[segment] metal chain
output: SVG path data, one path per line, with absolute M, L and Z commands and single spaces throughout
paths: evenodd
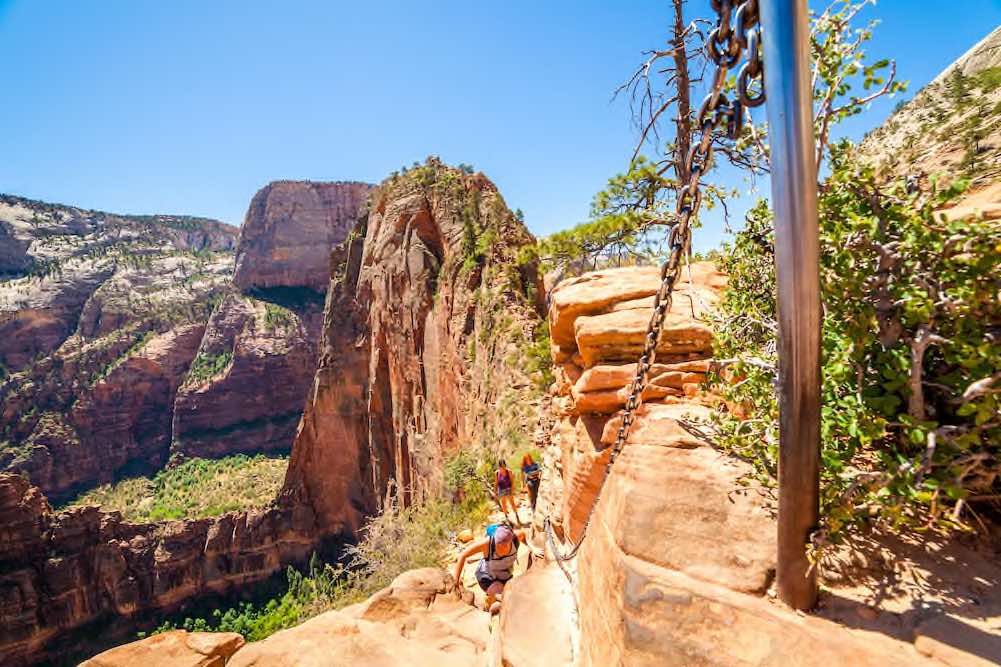
M 550 551 L 560 565 L 576 556 L 583 542 L 606 481 L 616 460 L 625 444 L 652 367 L 666 314 L 671 309 L 674 288 L 680 277 L 682 262 L 690 246 L 691 234 L 690 224 L 701 203 L 700 179 L 711 168 L 715 130 L 726 127 L 726 136 L 733 141 L 739 136 L 743 125 L 744 107 L 757 107 L 764 102 L 763 67 L 759 54 L 760 34 L 757 0 L 742 0 L 733 14 L 734 0 L 712 0 L 712 6 L 717 14 L 717 25 L 708 37 L 708 54 L 716 67 L 711 91 L 706 97 L 697 116 L 701 137 L 685 158 L 689 181 L 678 190 L 676 207 L 677 219 L 668 236 L 669 257 L 662 267 L 660 287 L 656 293 L 652 313 L 645 337 L 643 352 L 639 359 L 614 444 L 611 448 L 602 479 L 581 530 L 580 538 L 566 554 L 559 551 L 549 516 L 544 519 L 544 527 Z M 741 68 L 737 77 L 738 98 L 731 103 L 723 93 L 728 71 L 737 65 L 746 50 L 749 59 Z

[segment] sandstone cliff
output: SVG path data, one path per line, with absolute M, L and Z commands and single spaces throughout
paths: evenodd
M 220 593 L 266 578 L 289 563 L 305 560 L 315 547 L 313 513 L 306 507 L 276 507 L 226 515 L 213 519 L 135 525 L 124 522 L 117 513 L 105 513 L 94 507 L 81 507 L 53 514 L 43 495 L 20 476 L 0 473 L 0 661 L 6 667 L 34 664 L 42 657 L 80 649 L 81 640 L 91 644 L 99 638 L 126 637 L 131 616 L 154 610 L 175 608 L 180 602 L 204 593 Z
M 4 403 L 0 419 L 0 469 L 23 471 L 47 493 L 64 497 L 80 486 L 107 481 L 125 465 L 159 467 L 166 462 L 171 436 L 170 427 L 173 396 L 197 350 L 210 311 L 228 286 L 237 231 L 220 223 L 203 219 L 162 216 L 120 216 L 4 196 L 0 201 L 0 226 L 6 230 L 4 256 L 14 259 L 3 267 L 6 279 L 0 285 L 0 392 Z
M 375 511 L 388 491 L 399 492 L 405 503 L 440 483 L 443 458 L 460 447 L 482 443 L 497 451 L 503 439 L 522 438 L 533 418 L 534 387 L 523 368 L 522 352 L 541 322 L 536 310 L 538 289 L 534 264 L 518 264 L 518 249 L 534 240 L 509 210 L 493 184 L 480 174 L 469 175 L 431 159 L 423 166 L 385 181 L 372 195 L 370 209 L 356 232 L 333 258 L 318 368 L 292 454 L 284 493 L 314 506 L 324 531 L 356 530 L 365 516 Z
M 431 159 L 426 166 L 382 184 L 356 233 L 336 253 L 322 320 L 322 355 L 296 441 L 282 497 L 270 508 L 197 521 L 134 525 L 92 507 L 52 513 L 39 489 L 12 475 L 1 476 L 3 525 L 11 527 L 0 556 L 0 654 L 15 665 L 62 653 L 76 634 L 98 626 L 125 629 L 136 614 L 173 609 L 188 598 L 254 583 L 309 554 L 320 542 L 350 535 L 392 487 L 409 501 L 440 483 L 442 457 L 460 446 L 520 439 L 532 417 L 538 390 L 522 367 L 522 353 L 540 325 L 534 265 L 517 263 L 518 249 L 533 240 L 485 177 L 465 174 Z M 51 409 L 40 419 L 51 439 L 34 438 L 54 489 L 72 484 L 62 476 L 106 475 L 122 461 L 150 456 L 142 447 L 123 446 L 116 433 L 134 434 L 135 414 L 150 415 L 140 434 L 156 439 L 156 454 L 210 455 L 251 443 L 280 443 L 296 422 L 296 391 L 300 406 L 311 375 L 298 373 L 313 364 L 310 344 L 321 325 L 313 300 L 286 286 L 254 289 L 249 295 L 221 289 L 203 320 L 175 326 L 109 352 L 116 361 L 85 394 L 63 392 L 74 410 Z M 92 458 L 112 462 L 103 470 L 90 465 L 78 422 L 107 430 L 114 447 Z M 196 637 L 160 643 L 167 652 L 207 646 Z M 68 470 L 56 465 L 50 453 L 78 457 Z M 77 366 L 52 363 L 59 371 L 76 378 Z M 27 402 L 12 411 L 23 416 Z
M 0 470 L 22 471 L 53 500 L 64 500 L 84 488 L 111 481 L 124 471 L 156 471 L 172 456 L 217 456 L 240 452 L 289 450 L 314 370 L 323 300 L 315 291 L 315 275 L 329 276 L 329 248 L 343 240 L 369 190 L 364 184 L 278 182 L 263 189 L 252 203 L 238 241 L 234 229 L 210 220 L 165 216 L 118 216 L 4 196 L 0 201 L 0 275 L 8 279 L 0 284 L 0 394 L 5 398 L 0 420 Z M 297 269 L 275 281 L 268 277 L 269 265 L 277 256 Z M 233 287 L 234 247 L 240 260 L 243 294 Z
M 275 287 L 306 287 L 323 292 L 329 283 L 328 261 L 330 249 L 344 240 L 355 224 L 372 188 L 369 184 L 354 182 L 327 183 L 304 181 L 276 181 L 259 190 L 252 200 L 245 219 L 236 256 L 234 282 L 241 290 Z

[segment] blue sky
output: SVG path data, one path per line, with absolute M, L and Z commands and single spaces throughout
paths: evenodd
M 642 51 L 664 43 L 667 2 L 396 2 L 102 1 L 0 0 L 0 191 L 103 210 L 204 215 L 239 225 L 253 192 L 273 178 L 380 180 L 391 171 L 431 154 L 480 168 L 497 183 L 512 208 L 521 207 L 533 232 L 543 235 L 585 220 L 591 198 L 610 175 L 625 168 L 635 138 L 625 100 L 611 101 L 612 92 L 638 62 Z M 867 14 L 883 19 L 869 50 L 876 57 L 893 56 L 914 91 L 1001 22 L 1001 0 L 883 0 Z M 885 117 L 893 101 L 880 104 L 845 128 L 855 137 Z M 697 235 L 696 248 L 714 247 L 722 237 L 717 221 Z M 708 0 L 690 0 L 688 14 L 708 14 Z

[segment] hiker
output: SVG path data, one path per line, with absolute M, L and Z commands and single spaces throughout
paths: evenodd
M 495 474 L 495 489 L 498 502 L 502 511 L 507 518 L 507 507 L 509 506 L 514 515 L 517 524 L 522 525 L 518 514 L 513 491 L 513 474 L 511 470 L 507 468 L 504 458 L 498 461 L 498 468 Z
M 541 470 L 539 466 L 534 460 L 530 453 L 526 453 L 522 458 L 521 467 L 523 482 L 529 491 L 530 503 L 532 510 L 535 510 L 541 478 Z
M 499 611 L 500 604 L 496 601 L 501 595 L 505 585 L 513 576 L 513 569 L 516 561 L 519 545 L 526 540 L 524 531 L 516 531 L 508 525 L 500 524 L 487 537 L 472 544 L 459 556 L 455 571 L 455 579 L 457 587 L 462 587 L 462 572 L 467 559 L 478 552 L 484 555 L 476 567 L 476 579 L 480 587 L 486 594 L 486 609 L 492 613 Z

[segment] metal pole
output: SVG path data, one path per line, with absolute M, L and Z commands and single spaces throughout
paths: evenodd
M 796 610 L 814 607 L 817 597 L 817 572 L 810 569 L 806 554 L 806 544 L 818 521 L 819 494 L 820 400 L 820 334 L 819 255 L 817 205 L 817 174 L 815 165 L 809 50 L 809 25 L 807 0 L 760 0 L 765 84 L 770 135 L 773 208 L 775 216 L 775 252 L 778 305 L 779 399 L 780 423 L 779 494 L 777 583 L 779 598 Z

